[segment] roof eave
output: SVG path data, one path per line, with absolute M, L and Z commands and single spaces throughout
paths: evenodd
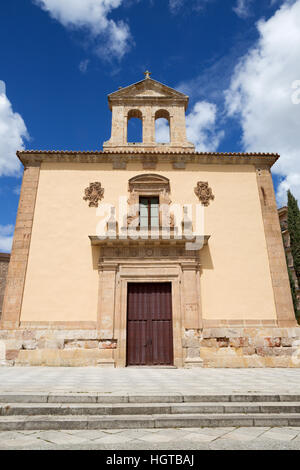
M 185 151 L 176 151 L 168 150 L 164 151 L 160 149 L 156 151 L 147 151 L 129 149 L 125 151 L 113 150 L 115 151 L 57 151 L 48 151 L 36 150 L 18 151 L 17 156 L 24 166 L 40 165 L 43 161 L 52 162 L 68 161 L 79 162 L 86 161 L 91 163 L 95 162 L 99 163 L 113 161 L 115 159 L 123 158 L 127 161 L 136 160 L 142 160 L 146 157 L 157 157 L 158 161 L 160 155 L 163 161 L 175 161 L 184 159 L 188 162 L 216 163 L 239 164 L 267 165 L 271 168 L 280 157 L 278 154 L 267 153 L 227 153 L 207 152 Z

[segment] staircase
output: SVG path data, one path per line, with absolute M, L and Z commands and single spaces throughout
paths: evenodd
M 265 427 L 300 426 L 300 395 L 272 395 L 258 394 L 236 395 L 206 395 L 202 396 L 171 394 L 159 396 L 152 394 L 142 396 L 102 394 L 94 393 L 37 393 L 0 393 L 0 431 L 25 430 L 79 430 L 147 428 L 245 427 L 260 426 Z

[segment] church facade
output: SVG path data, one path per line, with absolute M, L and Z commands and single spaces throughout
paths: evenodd
M 146 73 L 146 79 L 108 95 L 112 118 L 111 138 L 103 144 L 103 150 L 94 152 L 22 151 L 17 154 L 25 168 L 0 325 L 0 338 L 3 364 L 65 366 L 96 365 L 102 367 L 149 366 L 184 367 L 300 367 L 298 351 L 300 333 L 295 318 L 270 167 L 280 158 L 277 154 L 229 154 L 197 152 L 187 139 L 185 117 L 188 101 L 187 96 L 154 80 Z M 132 118 L 142 119 L 143 142 L 129 143 L 127 135 L 128 121 Z M 155 137 L 155 120 L 165 117 L 170 127 L 170 143 L 158 144 Z

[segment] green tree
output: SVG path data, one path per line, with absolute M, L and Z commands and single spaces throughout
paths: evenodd
M 288 230 L 290 235 L 291 253 L 292 254 L 294 267 L 299 284 L 300 278 L 300 212 L 297 201 L 294 197 L 290 191 L 288 191 Z
M 290 237 L 291 255 L 292 253 L 293 263 L 299 287 L 300 285 L 300 212 L 297 200 L 295 198 L 289 189 L 288 194 L 288 229 Z M 298 310 L 296 288 L 294 280 L 290 269 L 288 268 L 290 283 L 292 294 L 295 311 L 296 316 L 299 322 L 300 313 Z
M 288 272 L 290 284 L 292 296 L 294 308 L 296 316 L 297 316 L 298 312 L 297 297 L 295 282 L 292 275 L 290 268 L 288 266 Z

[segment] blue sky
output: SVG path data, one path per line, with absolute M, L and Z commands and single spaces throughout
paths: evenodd
M 190 105 L 187 114 L 188 131 L 198 150 L 225 151 L 272 151 L 281 153 L 282 159 L 274 170 L 278 204 L 284 204 L 286 191 L 289 187 L 300 198 L 300 131 L 300 1 L 253 0 L 86 0 L 11 0 L 0 5 L 0 251 L 9 251 L 17 208 L 22 171 L 14 155 L 17 149 L 99 150 L 110 135 L 111 114 L 107 105 L 107 94 L 142 79 L 145 69 L 151 70 L 153 78 L 190 95 Z

